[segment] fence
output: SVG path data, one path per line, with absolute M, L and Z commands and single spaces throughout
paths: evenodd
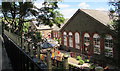
M 20 42 L 16 40 L 18 39 L 14 37 L 13 37 L 9 34 L 7 32 L 7 36 L 6 34 L 3 34 L 3 37 L 5 42 L 4 43 L 8 56 L 10 59 L 13 66 L 12 66 L 15 71 L 42 71 L 40 70 L 45 71 L 46 71 L 46 69 L 42 69 L 40 66 L 40 65 L 33 61 L 33 59 L 20 48 L 19 48 L 18 44 L 17 46 L 15 42 L 17 42 L 15 41 Z M 11 38 L 14 38 L 14 40 L 9 39 Z

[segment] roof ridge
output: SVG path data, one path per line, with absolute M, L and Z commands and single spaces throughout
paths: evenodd
M 102 10 L 92 9 L 88 9 L 80 8 L 80 10 L 90 10 L 101 11 L 108 11 L 106 10 Z
M 79 9 L 92 17 L 105 25 L 110 25 L 108 23 L 109 19 L 108 16 L 109 18 L 107 10 L 105 13 L 105 11 L 97 10 L 85 9 Z M 107 21 L 104 20 L 105 18 L 106 20 Z M 104 19 L 103 20 L 103 18 L 104 18 Z

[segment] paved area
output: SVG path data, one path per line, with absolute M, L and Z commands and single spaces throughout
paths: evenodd
M 12 68 L 11 64 L 6 51 L 3 45 L 2 50 L 2 70 L 0 71 L 13 71 Z
M 1 38 L 0 39 L 0 71 L 2 70 L 2 42 Z M 2 34 L 2 26 L 0 22 L 0 37 L 1 37 Z
M 10 65 L 10 61 L 8 57 L 7 53 L 3 44 L 1 43 L 4 42 L 2 36 L 2 26 L 0 22 L 0 71 L 13 71 L 12 68 L 11 63 Z

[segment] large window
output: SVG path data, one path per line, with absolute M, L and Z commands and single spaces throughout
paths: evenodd
M 84 47 L 86 52 L 88 53 L 88 47 L 90 44 L 90 35 L 87 33 L 85 33 L 84 36 Z
M 105 55 L 108 57 L 113 57 L 113 39 L 111 35 L 106 35 L 105 38 Z
M 64 41 L 64 45 L 67 46 L 67 33 L 65 31 L 63 34 Z
M 94 53 L 99 54 L 100 54 L 100 36 L 98 34 L 94 34 L 93 37 L 93 41 Z
M 55 33 L 55 39 L 57 36 L 56 31 Z
M 73 47 L 73 36 L 72 32 L 69 32 L 68 37 L 69 35 L 69 47 Z
M 75 45 L 77 49 L 80 49 L 80 37 L 79 33 L 75 33 Z

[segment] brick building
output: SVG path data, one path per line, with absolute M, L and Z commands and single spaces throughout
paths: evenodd
M 87 55 L 91 55 L 96 54 L 98 55 L 103 54 L 107 57 L 108 57 L 112 58 L 114 55 L 115 54 L 113 46 L 114 34 L 113 29 L 112 31 L 113 27 L 112 29 L 110 22 L 112 21 L 109 18 L 109 13 L 105 11 L 92 10 L 86 9 L 78 9 L 76 12 L 67 22 L 61 29 L 60 31 L 61 33 L 61 37 L 62 39 L 61 44 L 65 46 L 65 48 L 70 49 L 70 51 L 79 53 L 83 53 Z
M 42 38 L 47 38 L 45 39 L 51 38 L 51 36 L 52 28 L 47 25 L 41 24 L 38 26 L 36 25 L 37 21 L 32 21 L 31 24 L 32 28 L 38 32 L 40 32 L 42 34 Z

